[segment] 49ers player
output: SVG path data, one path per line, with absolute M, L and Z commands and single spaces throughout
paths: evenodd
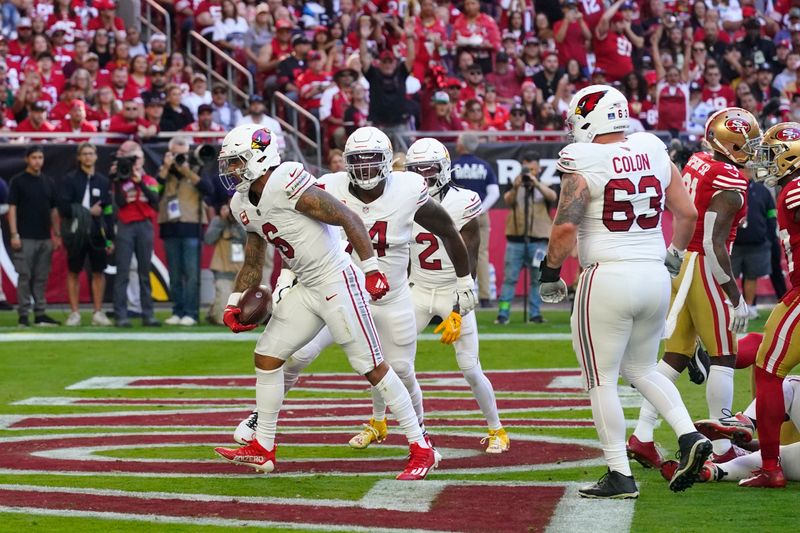
M 769 186 L 781 186 L 777 200 L 779 235 L 784 246 L 792 287 L 775 307 L 766 322 L 764 336 L 756 360 L 756 411 L 762 462 L 761 468 L 753 472 L 752 476 L 739 482 L 744 487 L 784 487 L 786 482 L 779 458 L 780 431 L 785 412 L 783 382 L 788 373 L 800 363 L 800 333 L 797 327 L 800 322 L 800 270 L 795 262 L 800 255 L 800 123 L 789 122 L 775 125 L 766 131 L 756 157 L 755 180 L 763 181 Z
M 672 301 L 667 323 L 667 338 L 664 355 L 658 366 L 659 372 L 674 382 L 687 366 L 695 352 L 698 335 L 711 358 L 706 395 L 710 418 L 720 418 L 729 415 L 733 398 L 733 378 L 737 349 L 736 334 L 746 330 L 749 313 L 732 273 L 729 254 L 739 222 L 746 216 L 747 176 L 740 171 L 752 157 L 760 139 L 760 129 L 754 116 L 742 108 L 726 108 L 715 113 L 706 121 L 705 136 L 714 153 L 698 152 L 690 158 L 683 172 L 683 180 L 698 212 L 697 222 L 687 253 L 671 246 L 668 257 L 672 265 Z M 653 443 L 653 431 L 659 412 L 649 403 L 644 401 L 636 429 L 628 441 L 628 455 L 647 467 L 659 467 L 663 459 Z M 714 440 L 714 461 L 725 462 L 741 451 L 727 439 Z
M 380 299 L 390 290 L 386 277 L 381 271 L 368 234 L 361 219 L 337 199 L 314 185 L 315 180 L 299 163 L 281 162 L 277 146 L 270 131 L 257 125 L 241 125 L 226 134 L 219 156 L 220 178 L 227 187 L 237 189 L 231 201 L 231 210 L 247 231 L 244 265 L 237 275 L 224 315 L 224 322 L 234 333 L 249 330 L 257 326 L 241 324 L 238 317 L 241 311 L 237 306 L 242 290 L 260 284 L 267 241 L 278 249 L 285 264 L 296 274 L 297 284 L 283 296 L 255 347 L 257 426 L 253 441 L 238 449 L 216 448 L 216 452 L 229 461 L 250 466 L 262 472 L 271 472 L 275 466 L 277 420 L 284 396 L 283 367 L 286 359 L 310 341 L 326 324 L 347 355 L 352 367 L 372 384 L 392 410 L 410 443 L 410 457 L 406 468 L 397 479 L 422 480 L 435 465 L 435 454 L 424 439 L 406 387 L 385 361 L 364 290 L 374 299 Z M 339 232 L 333 226 L 341 226 L 359 257 L 361 270 L 356 269 L 341 245 Z
M 487 453 L 503 453 L 511 447 L 508 436 L 502 426 L 499 418 L 493 386 L 482 370 L 479 357 L 478 329 L 475 312 L 462 316 L 454 305 L 452 294 L 457 278 L 453 263 L 444 251 L 446 247 L 442 239 L 415 222 L 411 247 L 411 268 L 409 277 L 418 333 L 423 330 L 435 315 L 443 319 L 434 332 L 442 333 L 441 342 L 454 345 L 457 362 L 488 424 Z M 442 143 L 432 138 L 422 138 L 413 143 L 407 151 L 405 163 L 406 169 L 424 177 L 428 184 L 428 194 L 449 213 L 468 248 L 473 275 L 476 267 L 480 236 L 477 217 L 480 213 L 481 200 L 475 192 L 451 185 L 450 155 Z
M 364 127 L 356 130 L 347 140 L 344 154 L 347 171 L 320 176 L 316 184 L 356 213 L 364 222 L 371 236 L 381 270 L 386 272 L 390 289 L 381 300 L 372 302 L 370 306 L 385 358 L 406 386 L 419 422 L 423 428 L 424 415 L 421 390 L 417 381 L 414 368 L 417 333 L 407 275 L 413 224 L 416 222 L 441 238 L 459 277 L 449 293 L 462 315 L 468 314 L 476 304 L 467 250 L 447 211 L 429 197 L 426 180 L 416 173 L 391 171 L 393 152 L 388 137 L 376 127 Z M 304 346 L 299 347 L 288 361 L 284 373 L 286 391 L 293 386 L 302 370 L 317 358 L 323 349 L 337 341 L 346 332 L 338 331 L 331 324 Z M 383 440 L 387 436 L 386 403 L 377 390 L 373 389 L 373 416 L 363 430 L 350 440 L 350 445 L 355 448 L 366 448 L 371 442 Z M 247 440 L 245 429 L 248 421 L 243 421 L 236 430 L 235 438 Z
M 554 303 L 565 299 L 568 287 L 560 277 L 560 268 L 577 243 L 579 262 L 584 269 L 579 280 L 571 323 L 573 345 L 590 399 L 594 421 L 609 471 L 594 485 L 578 490 L 583 498 L 637 498 L 638 492 L 625 451 L 625 421 L 617 390 L 620 374 L 657 407 L 678 436 L 681 461 L 669 483 L 673 492 L 688 489 L 711 450 L 711 443 L 696 431 L 675 385 L 656 370 L 656 359 L 668 305 L 670 276 L 665 265 L 666 250 L 661 229 L 661 214 L 666 206 L 674 215 L 673 246 L 684 247 L 688 244 L 697 214 L 662 141 L 646 131 L 625 136 L 629 125 L 628 102 L 622 93 L 609 86 L 595 85 L 579 90 L 570 103 L 567 122 L 575 141 L 560 152 L 557 167 L 562 174 L 561 195 L 545 259 L 541 262 L 540 293 L 544 302 Z

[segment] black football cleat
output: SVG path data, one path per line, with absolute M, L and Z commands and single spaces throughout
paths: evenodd
M 699 385 L 704 383 L 707 379 L 710 365 L 710 359 L 707 352 L 703 347 L 699 340 L 696 345 L 695 355 L 689 360 L 687 367 L 690 380 L 694 383 Z
M 680 459 L 678 467 L 672 477 L 669 484 L 670 489 L 674 492 L 681 492 L 691 487 L 698 479 L 698 475 L 704 464 L 712 452 L 712 444 L 708 439 L 698 432 L 692 432 L 679 437 L 679 449 Z
M 598 482 L 593 485 L 582 488 L 578 491 L 579 495 L 584 498 L 603 499 L 634 499 L 638 498 L 639 494 L 638 488 L 634 480 L 633 476 L 626 476 L 618 472 L 609 469 L 600 479 Z

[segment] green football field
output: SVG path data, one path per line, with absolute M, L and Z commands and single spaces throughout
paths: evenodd
M 393 477 L 403 468 L 407 447 L 396 426 L 390 424 L 390 439 L 366 450 L 351 450 L 346 443 L 371 413 L 366 381 L 353 374 L 339 348 L 326 350 L 287 398 L 279 425 L 277 471 L 261 476 L 244 467 L 226 464 L 213 453 L 213 446 L 232 445 L 231 432 L 253 403 L 252 351 L 255 336 L 236 336 L 214 327 L 116 330 L 92 327 L 16 330 L 14 313 L 0 315 L 0 531 L 263 531 L 268 530 L 337 531 L 797 531 L 799 484 L 778 492 L 741 489 L 734 483 L 698 484 L 685 493 L 673 494 L 659 473 L 631 465 L 641 491 L 639 500 L 614 502 L 579 500 L 575 489 L 598 478 L 605 470 L 568 335 L 568 313 L 560 311 L 545 313 L 546 325 L 523 325 L 519 313 L 508 326 L 493 326 L 493 311 L 481 311 L 479 315 L 482 365 L 494 384 L 501 414 L 512 440 L 511 450 L 499 457 L 484 455 L 485 424 L 456 365 L 453 351 L 427 335 L 418 344 L 417 369 L 425 398 L 427 427 L 445 459 L 423 483 L 396 482 Z M 679 386 L 692 417 L 706 417 L 705 390 L 680 377 Z M 737 372 L 734 409 L 743 409 L 751 399 L 749 369 Z M 621 384 L 621 398 L 631 425 L 638 414 L 639 394 Z M 664 423 L 655 432 L 666 454 L 674 454 L 677 440 Z M 763 328 L 763 318 L 750 324 L 753 331 Z

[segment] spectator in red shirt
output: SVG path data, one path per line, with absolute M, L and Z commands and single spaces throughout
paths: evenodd
M 501 45 L 500 34 L 498 27 L 494 19 L 480 12 L 480 2 L 476 0 L 465 0 L 462 13 L 453 22 L 453 33 L 456 46 L 470 49 L 477 62 L 481 64 L 485 71 L 490 71 L 493 53 L 499 50 Z
M 449 97 L 447 93 L 443 91 L 439 91 L 434 94 L 432 99 L 433 105 L 433 113 L 424 113 L 422 119 L 422 129 L 426 131 L 459 131 L 463 129 L 461 121 L 453 112 L 453 108 Z
M 129 83 L 129 77 L 127 68 L 118 68 L 111 73 L 110 85 L 118 101 L 123 102 L 139 97 L 139 91 Z
M 414 76 L 420 79 L 424 79 L 426 71 L 440 63 L 440 47 L 446 44 L 448 27 L 437 17 L 435 0 L 421 0 L 420 5 L 420 13 L 413 20 L 417 41 L 416 49 L 417 53 L 414 68 Z
M 467 69 L 466 84 L 461 90 L 459 100 L 464 101 L 472 99 L 482 99 L 485 93 L 486 89 L 484 78 L 484 74 L 479 64 L 473 64 Z
M 65 29 L 65 42 L 67 46 L 72 46 L 76 37 L 83 32 L 83 23 L 81 19 L 77 14 L 71 0 L 56 0 L 53 10 L 48 19 L 47 26 L 52 27 L 58 23 Z
M 61 121 L 65 119 L 69 113 L 72 107 L 73 100 L 79 97 L 77 87 L 70 83 L 67 83 L 64 88 L 60 96 L 59 102 L 50 110 L 49 118 L 54 121 Z
M 78 133 L 96 133 L 97 129 L 94 124 L 86 120 L 86 110 L 84 101 L 75 99 L 71 103 L 70 111 L 65 120 L 62 121 L 60 127 L 57 131 L 73 134 Z M 67 142 L 88 142 L 90 137 L 69 137 Z
M 160 124 L 163 114 L 165 101 L 157 97 L 155 97 L 145 101 L 145 120 L 151 124 L 156 126 L 157 131 L 160 131 Z M 158 142 L 159 140 L 157 136 L 153 136 L 144 142 Z
M 134 99 L 129 99 L 123 102 L 123 107 L 121 112 L 111 117 L 109 128 L 109 132 L 127 134 L 130 140 L 134 138 L 141 139 L 147 139 L 157 134 L 158 130 L 157 126 L 151 124 L 142 117 L 142 112 L 140 104 Z M 122 142 L 120 139 L 109 139 L 108 142 L 118 144 Z
M 106 69 L 113 72 L 116 68 L 128 68 L 130 60 L 129 53 L 129 46 L 127 42 L 123 41 L 116 44 L 113 50 L 112 57 L 105 66 Z
M 199 6 L 195 15 L 195 22 L 196 30 L 203 35 L 210 38 L 215 24 L 222 19 L 222 4 L 221 0 L 205 0 Z
M 312 50 L 306 55 L 307 69 L 298 76 L 296 80 L 299 96 L 299 105 L 309 111 L 316 116 L 319 117 L 320 99 L 321 95 L 332 83 L 332 78 L 331 73 L 323 70 L 324 66 L 322 55 L 317 50 Z
M 48 31 L 50 34 L 53 57 L 58 70 L 63 70 L 64 67 L 72 61 L 73 55 L 71 50 L 72 46 L 66 44 L 65 38 L 66 36 L 66 32 L 64 28 L 60 26 L 61 22 L 55 26 L 51 27 Z
M 496 90 L 494 86 L 487 85 L 484 100 L 484 119 L 485 129 L 492 130 L 504 130 L 505 124 L 509 117 L 509 113 L 505 107 L 498 103 Z
M 17 39 L 10 40 L 8 54 L 10 59 L 17 63 L 21 62 L 23 58 L 30 55 L 32 48 L 33 35 L 31 20 L 27 17 L 21 17 L 17 24 Z
M 114 97 L 113 92 L 110 87 L 105 86 L 100 88 L 97 92 L 96 102 L 94 106 L 87 109 L 87 119 L 95 125 L 99 131 L 108 131 L 110 124 L 110 120 L 112 116 L 119 112 L 119 108 Z
M 493 85 L 496 89 L 498 101 L 507 105 L 511 105 L 516 97 L 520 94 L 521 86 L 519 79 L 515 70 L 511 68 L 509 55 L 502 51 L 496 55 L 495 70 L 486 75 L 486 79 L 487 83 Z
M 99 62 L 97 54 L 90 52 L 86 54 L 84 62 L 84 67 L 90 75 L 92 88 L 97 88 L 110 85 L 110 74 L 107 70 L 99 68 Z
M 629 72 L 633 70 L 632 54 L 634 46 L 641 48 L 644 44 L 644 39 L 633 32 L 630 24 L 630 20 L 625 17 L 630 15 L 630 9 L 623 10 L 629 14 L 624 15 L 622 9 L 624 0 L 617 0 L 609 9 L 604 12 L 595 30 L 595 41 L 594 46 L 596 57 L 596 66 L 603 69 L 606 73 L 609 81 L 619 81 Z
M 191 132 L 217 132 L 224 133 L 225 131 L 223 127 L 213 121 L 213 107 L 208 104 L 203 104 L 198 107 L 198 120 L 184 128 L 184 131 Z M 220 142 L 222 135 L 218 138 L 195 137 L 192 143 L 197 144 Z
M 139 96 L 151 89 L 151 79 L 148 72 L 149 69 L 146 56 L 144 55 L 137 55 L 130 60 L 129 71 L 129 84 L 138 92 Z
M 116 7 L 113 0 L 96 0 L 93 5 L 99 12 L 100 15 L 88 21 L 87 30 L 90 36 L 93 36 L 96 31 L 100 29 L 104 29 L 111 33 L 115 34 L 117 42 L 125 41 L 125 23 L 121 18 L 116 16 Z
M 729 85 L 721 83 L 721 72 L 719 67 L 715 65 L 709 65 L 705 70 L 703 78 L 704 80 L 702 96 L 703 101 L 709 104 L 716 110 L 720 110 L 729 107 L 735 106 L 735 93 Z
M 54 125 L 46 120 L 46 115 L 47 105 L 43 102 L 37 101 L 31 105 L 28 113 L 28 117 L 20 122 L 15 131 L 22 132 L 54 132 L 56 129 Z M 40 137 L 32 136 L 30 138 L 31 141 L 44 141 L 47 140 Z
M 554 23 L 554 37 L 557 44 L 559 64 L 566 65 L 570 59 L 575 59 L 583 69 L 587 69 L 586 42 L 591 40 L 592 34 L 582 14 L 577 8 L 577 2 L 573 0 L 566 0 L 561 7 L 565 18 Z
M 486 129 L 485 118 L 483 107 L 480 100 L 475 99 L 470 99 L 465 102 L 463 115 L 462 118 L 462 129 L 467 130 L 472 130 L 481 131 Z

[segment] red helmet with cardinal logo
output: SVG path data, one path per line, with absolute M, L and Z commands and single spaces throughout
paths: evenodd
M 627 98 L 618 90 L 608 85 L 591 85 L 577 92 L 570 102 L 567 118 L 567 125 L 571 135 L 575 142 L 592 142 L 597 135 L 627 131 L 630 124 Z

